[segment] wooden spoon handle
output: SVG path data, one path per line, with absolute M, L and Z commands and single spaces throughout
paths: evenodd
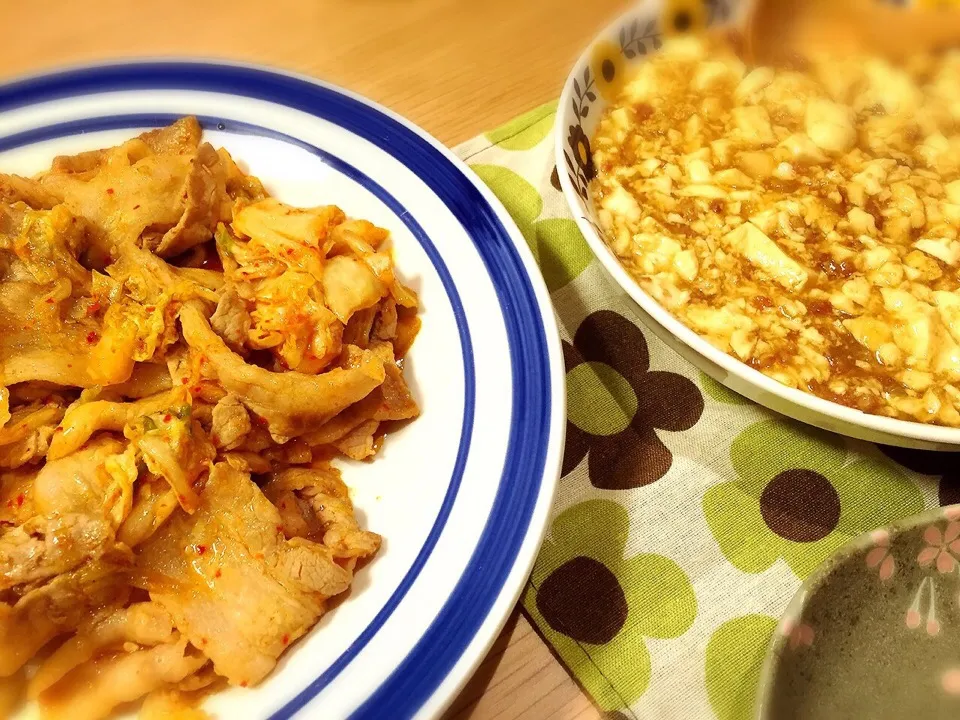
M 937 50 L 960 45 L 960 11 L 948 9 L 899 8 L 877 3 L 881 6 L 865 13 L 861 19 L 864 36 L 872 51 L 889 56 L 901 57 L 917 52 Z
M 929 51 L 960 44 L 960 11 L 943 9 L 900 8 L 878 0 L 754 0 L 747 15 L 745 38 L 745 58 L 748 62 L 777 64 L 805 54 L 824 52 L 833 54 L 870 53 L 894 59 L 901 58 L 916 52 Z

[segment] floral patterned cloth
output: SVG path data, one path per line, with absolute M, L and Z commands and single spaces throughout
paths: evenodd
M 960 501 L 960 463 L 955 455 L 884 448 L 827 434 L 788 420 L 741 398 L 695 370 L 639 323 L 623 293 L 610 285 L 572 220 L 561 193 L 553 156 L 554 131 L 573 135 L 575 128 L 554 128 L 555 103 L 536 109 L 456 150 L 501 199 L 529 243 L 549 287 L 561 327 L 567 382 L 568 419 L 565 458 L 551 526 L 523 598 L 524 610 L 579 683 L 612 718 L 751 718 L 761 664 L 776 621 L 803 580 L 833 551 L 858 534 L 937 505 Z

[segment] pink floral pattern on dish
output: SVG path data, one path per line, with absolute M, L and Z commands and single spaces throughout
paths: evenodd
M 954 667 L 945 671 L 941 677 L 941 684 L 944 692 L 950 695 L 956 696 L 960 695 L 960 667 Z
M 933 683 L 930 689 L 948 713 L 933 713 L 960 720 L 960 662 L 956 656 L 960 631 L 960 504 L 954 507 L 932 509 L 909 519 L 871 531 L 848 546 L 798 590 L 777 627 L 772 646 L 776 664 L 765 680 L 769 692 L 761 697 L 766 711 L 762 720 L 779 720 L 786 708 L 781 692 L 822 700 L 828 687 L 842 687 L 853 697 L 862 717 L 928 717 L 929 696 L 911 693 L 911 683 Z M 863 668 L 875 673 L 882 666 L 883 682 L 900 686 L 880 698 L 872 687 L 862 687 Z M 827 658 L 836 661 L 828 679 L 817 674 Z M 896 652 L 891 657 L 888 645 L 874 642 L 876 637 L 896 638 Z
M 888 531 L 884 529 L 874 531 L 871 535 L 875 546 L 868 552 L 865 558 L 866 565 L 870 568 L 877 568 L 879 577 L 881 581 L 887 581 L 895 574 L 896 564 L 894 558 L 891 553 L 890 540 L 890 535 Z
M 794 620 L 785 620 L 781 627 L 781 632 L 789 638 L 788 644 L 791 649 L 795 650 L 801 647 L 811 647 L 814 641 L 815 633 L 812 627 L 808 624 L 802 622 L 796 624 Z
M 791 632 L 790 641 L 790 646 L 794 649 L 801 647 L 808 647 L 812 646 L 814 639 L 814 631 L 812 627 L 806 624 L 801 623 Z
M 916 593 L 913 601 L 906 614 L 905 622 L 908 628 L 915 629 L 919 627 L 924 619 L 922 612 L 924 596 L 928 594 L 928 601 L 926 605 L 925 627 L 927 634 L 933 637 L 940 633 L 941 625 L 937 617 L 936 608 L 936 588 L 933 576 L 927 576 L 921 583 Z
M 934 565 L 939 573 L 950 573 L 957 567 L 957 559 L 956 555 L 960 555 L 960 521 L 950 521 L 942 533 L 936 525 L 931 525 L 924 531 L 923 536 L 926 546 L 918 553 L 917 561 L 923 567 Z

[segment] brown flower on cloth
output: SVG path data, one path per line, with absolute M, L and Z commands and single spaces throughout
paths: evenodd
M 627 489 L 648 485 L 663 477 L 672 466 L 672 453 L 657 435 L 657 430 L 680 431 L 690 429 L 703 414 L 704 400 L 697 386 L 690 380 L 676 373 L 649 370 L 649 352 L 644 336 L 637 326 L 616 312 L 603 310 L 590 314 L 579 326 L 572 345 L 564 342 L 564 360 L 567 373 L 568 417 L 563 474 L 570 473 L 589 452 L 588 469 L 591 484 L 600 489 Z
M 938 452 L 878 445 L 879 449 L 890 458 L 914 472 L 938 477 L 938 499 L 941 506 L 956 504 L 960 503 L 960 453 L 952 452 Z

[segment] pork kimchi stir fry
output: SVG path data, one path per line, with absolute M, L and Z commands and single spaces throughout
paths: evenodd
M 348 590 L 357 567 L 376 553 L 382 538 L 361 527 L 334 459 L 373 460 L 390 430 L 420 413 L 403 376 L 403 359 L 419 329 L 418 298 L 396 278 L 386 231 L 331 206 L 295 209 L 270 197 L 259 180 L 243 172 L 227 152 L 202 141 L 198 121 L 187 118 L 114 147 L 54 159 L 51 168 L 33 179 L 0 174 L 0 717 L 25 700 L 36 701 L 43 717 L 101 718 L 120 705 L 145 698 L 142 713 L 157 716 L 189 707 L 199 695 L 225 684 L 251 687 L 266 678 L 284 652 L 322 618 L 329 600 Z

